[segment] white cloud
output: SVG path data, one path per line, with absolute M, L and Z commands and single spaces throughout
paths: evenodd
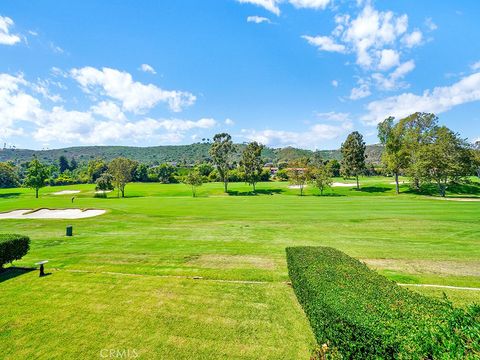
M 477 71 L 475 70 L 480 70 L 480 61 L 478 61 L 474 63 L 470 66 L 472 70 Z
M 323 112 L 318 112 L 317 111 L 316 116 L 321 119 L 340 122 L 345 122 L 350 121 L 350 113 L 338 112 L 330 111 L 332 112 L 327 112 L 321 113 Z
M 180 119 L 154 119 L 146 118 L 129 121 L 118 105 L 111 101 L 102 101 L 91 106 L 89 110 L 85 111 L 67 109 L 62 106 L 47 107 L 37 98 L 28 92 L 46 95 L 44 85 L 51 83 L 47 81 L 28 82 L 22 74 L 14 76 L 9 74 L 0 74 L 0 136 L 7 138 L 13 136 L 28 136 L 41 143 L 48 143 L 52 141 L 67 143 L 102 144 L 125 140 L 144 142 L 148 139 L 152 139 L 156 142 L 180 142 L 192 129 L 210 129 L 218 123 L 212 118 L 203 118 L 196 121 Z M 28 133 L 22 128 L 22 124 L 28 125 Z
M 10 33 L 10 27 L 14 26 L 14 22 L 11 18 L 2 16 L 0 16 L 0 44 L 5 45 L 13 45 L 21 41 L 21 39 L 19 35 Z
M 99 115 L 111 120 L 120 121 L 125 121 L 126 119 L 125 115 L 121 110 L 118 105 L 112 102 L 108 101 L 103 101 L 91 107 L 91 111 L 95 114 Z
M 409 85 L 401 81 L 409 72 L 413 71 L 415 67 L 415 62 L 412 60 L 410 60 L 401 64 L 391 73 L 387 76 L 382 75 L 384 74 L 376 73 L 372 74 L 372 78 L 375 80 L 378 87 L 383 90 L 393 90 L 404 87 Z
M 333 87 L 338 87 L 339 85 L 339 81 L 337 80 L 332 80 L 332 82 L 331 83 Z
M 289 0 L 289 1 L 294 7 L 299 8 L 305 8 L 320 9 L 324 9 L 328 6 L 331 1 L 332 0 Z
M 225 120 L 225 125 L 229 126 L 233 126 L 235 123 L 232 119 L 228 118 L 226 119 Z
M 411 33 L 406 35 L 402 38 L 402 42 L 404 43 L 406 47 L 411 48 L 420 44 L 421 44 L 423 38 L 423 34 L 420 31 L 416 30 Z
M 362 117 L 362 121 L 370 125 L 375 125 L 389 116 L 393 116 L 400 118 L 407 116 L 415 112 L 432 112 L 438 114 L 447 111 L 456 106 L 466 103 L 480 100 L 480 72 L 467 76 L 450 86 L 437 87 L 432 90 L 426 90 L 420 95 L 409 93 L 405 93 L 380 100 L 371 102 L 367 106 L 368 112 Z
M 390 49 L 383 49 L 380 53 L 380 62 L 378 66 L 379 70 L 387 70 L 393 67 L 398 65 L 400 57 L 398 52 L 394 50 Z
M 171 110 L 175 112 L 181 111 L 184 107 L 192 105 L 197 98 L 191 93 L 179 91 L 170 91 L 164 90 L 152 84 L 147 85 L 133 81 L 132 77 L 129 73 L 109 68 L 104 68 L 101 70 L 91 67 L 70 70 L 71 76 L 79 83 L 84 91 L 88 93 L 96 93 L 100 95 L 105 95 L 113 99 L 120 101 L 124 110 L 139 113 L 152 108 L 160 102 L 167 102 Z
M 349 98 L 352 100 L 356 100 L 361 99 L 367 97 L 371 95 L 371 92 L 369 84 L 363 80 L 359 80 L 359 86 L 352 88 Z
M 156 74 L 156 72 L 155 70 L 151 65 L 147 64 L 143 64 L 140 66 L 140 70 L 147 73 Z
M 255 16 L 248 16 L 247 18 L 247 22 L 252 22 L 257 24 L 266 23 L 271 23 L 270 19 L 266 18 L 267 17 Z
M 428 30 L 433 31 L 439 28 L 438 27 L 433 21 L 432 18 L 426 18 L 425 20 L 425 24 L 428 29 Z
M 353 128 L 352 122 L 346 122 L 338 126 L 326 124 L 316 124 L 309 128 L 308 131 L 303 132 L 299 132 L 279 130 L 266 130 L 260 131 L 249 129 L 241 129 L 242 136 L 250 141 L 257 141 L 263 144 L 271 146 L 291 146 L 305 148 L 305 147 L 313 149 L 314 148 L 320 147 L 322 140 L 331 140 L 340 137 Z
M 240 3 L 246 3 L 256 5 L 262 7 L 278 16 L 280 15 L 280 9 L 278 6 L 279 0 L 236 0 Z
M 308 43 L 315 46 L 320 50 L 322 50 L 330 52 L 341 52 L 339 53 L 345 52 L 346 48 L 344 45 L 336 43 L 335 42 L 331 37 L 325 36 L 316 36 L 312 37 L 312 36 L 305 35 L 301 37 L 308 41 Z

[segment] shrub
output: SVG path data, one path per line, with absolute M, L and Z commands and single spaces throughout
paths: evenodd
M 337 348 L 344 357 L 350 359 L 473 359 L 480 356 L 480 307 L 473 306 L 466 310 L 453 308 L 448 302 L 426 297 L 403 288 L 391 281 L 371 270 L 364 264 L 333 248 L 318 247 L 287 248 L 287 258 L 289 273 L 295 293 L 309 320 L 318 343 L 328 343 Z
M 6 264 L 11 263 L 12 261 L 21 259 L 28 252 L 29 248 L 30 241 L 29 237 L 21 235 L 13 234 L 0 234 L 0 270 Z

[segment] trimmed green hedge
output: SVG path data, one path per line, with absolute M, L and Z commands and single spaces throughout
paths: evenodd
M 27 253 L 29 249 L 30 241 L 29 237 L 21 235 L 13 234 L 0 234 L 0 270 L 6 264 L 11 263 L 12 261 L 21 259 Z
M 426 297 L 401 287 L 370 269 L 366 265 L 336 249 L 324 247 L 297 247 L 286 249 L 289 273 L 295 293 L 309 320 L 318 343 L 336 347 L 344 359 L 480 359 L 480 306 L 473 306 L 465 310 L 453 308 L 450 303 Z

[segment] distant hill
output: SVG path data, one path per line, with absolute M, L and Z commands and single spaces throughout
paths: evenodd
M 55 163 L 62 154 L 70 159 L 73 157 L 79 162 L 87 162 L 92 159 L 101 158 L 108 160 L 121 156 L 149 164 L 158 164 L 166 162 L 176 162 L 182 164 L 190 164 L 203 161 L 209 159 L 208 151 L 211 145 L 207 143 L 197 143 L 189 145 L 176 145 L 149 147 L 111 146 L 94 146 L 72 147 L 59 149 L 45 150 L 11 149 L 0 149 L 0 162 L 11 161 L 17 164 L 28 161 L 35 155 L 40 160 L 47 163 Z M 291 147 L 279 148 L 267 148 L 263 150 L 263 155 L 266 161 L 276 163 L 283 161 L 288 161 L 312 155 L 313 151 Z M 367 145 L 367 162 L 378 163 L 380 160 L 382 149 L 382 145 Z M 323 159 L 334 159 L 341 160 L 341 154 L 340 150 L 320 150 Z M 239 160 L 240 153 L 245 145 L 241 144 L 236 144 L 238 156 L 235 160 Z

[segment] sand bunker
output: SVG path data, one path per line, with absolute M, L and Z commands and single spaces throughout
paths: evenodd
M 40 209 L 36 211 L 28 210 L 15 210 L 10 212 L 4 213 L 0 213 L 0 219 L 76 219 L 87 218 L 101 215 L 105 213 L 105 210 L 98 210 L 64 209 Z
M 64 190 L 62 191 L 58 191 L 60 192 L 51 193 L 54 195 L 67 195 L 79 193 L 81 192 L 78 190 Z
M 334 187 L 356 187 L 356 184 L 354 183 L 345 183 L 337 182 L 333 182 L 332 185 Z
M 467 202 L 480 202 L 480 198 L 455 198 L 437 197 L 432 197 L 433 199 L 440 200 L 452 201 Z
M 299 189 L 302 187 L 299 185 L 289 185 L 289 188 L 292 189 Z M 306 188 L 307 187 L 306 183 L 304 186 L 303 184 L 303 188 Z
M 108 190 L 102 191 L 104 190 L 99 190 L 94 192 L 97 194 L 102 193 L 108 193 L 112 192 L 112 190 Z

